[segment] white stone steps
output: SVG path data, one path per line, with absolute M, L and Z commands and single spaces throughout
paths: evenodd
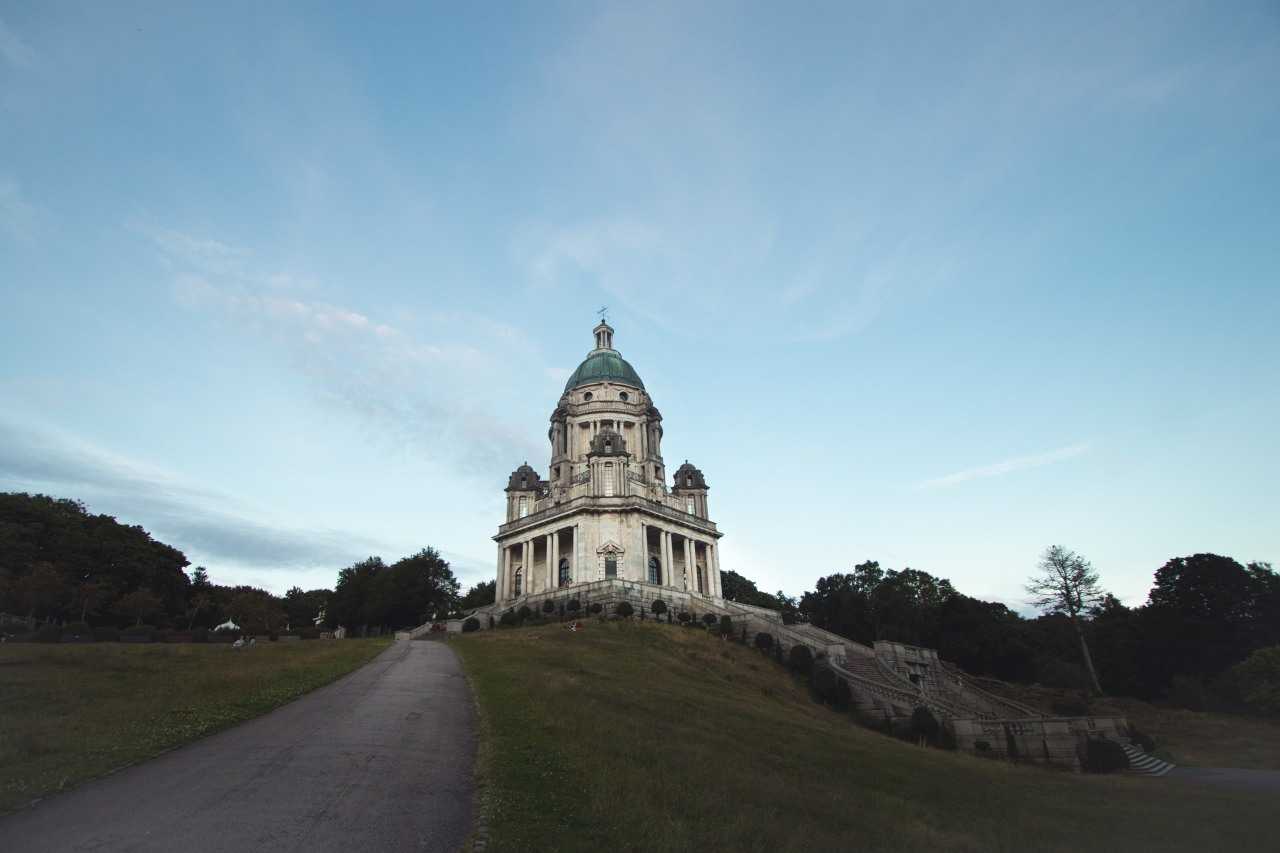
M 1121 744 L 1129 761 L 1128 773 L 1135 775 L 1142 775 L 1158 777 L 1164 776 L 1177 766 L 1156 758 L 1144 752 L 1140 749 L 1130 744 Z

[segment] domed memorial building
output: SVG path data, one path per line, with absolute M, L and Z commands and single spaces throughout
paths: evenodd
M 526 461 L 511 474 L 506 487 L 506 520 L 498 529 L 497 603 L 512 602 L 523 597 L 605 580 L 626 581 L 720 599 L 717 539 L 722 535 L 709 517 L 707 483 L 701 471 L 686 462 L 677 469 L 669 487 L 662 451 L 662 417 L 636 371 L 613 346 L 614 329 L 603 321 L 594 329 L 595 347 L 571 375 L 549 421 L 550 457 L 546 479 Z

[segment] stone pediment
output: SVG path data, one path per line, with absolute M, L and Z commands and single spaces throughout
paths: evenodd
M 597 554 L 605 555 L 610 554 L 616 555 L 624 553 L 624 549 L 615 542 L 611 540 L 608 540 L 597 549 Z

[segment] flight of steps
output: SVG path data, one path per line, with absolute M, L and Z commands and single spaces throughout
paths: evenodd
M 1129 762 L 1129 767 L 1126 772 L 1130 774 L 1160 777 L 1165 775 L 1176 766 L 1147 754 L 1137 747 L 1130 744 L 1121 744 Z

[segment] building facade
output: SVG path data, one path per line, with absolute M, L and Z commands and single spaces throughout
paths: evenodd
M 496 601 L 511 603 L 523 597 L 607 579 L 637 582 L 717 599 L 721 597 L 718 551 L 719 531 L 708 515 L 708 487 L 702 472 L 686 461 L 674 473 L 670 487 L 662 454 L 662 417 L 635 371 L 613 346 L 613 328 L 603 321 L 594 330 L 595 346 L 570 377 L 551 417 L 548 433 L 550 456 L 546 479 L 526 462 L 511 474 L 506 489 L 506 518 L 494 538 L 498 545 Z

